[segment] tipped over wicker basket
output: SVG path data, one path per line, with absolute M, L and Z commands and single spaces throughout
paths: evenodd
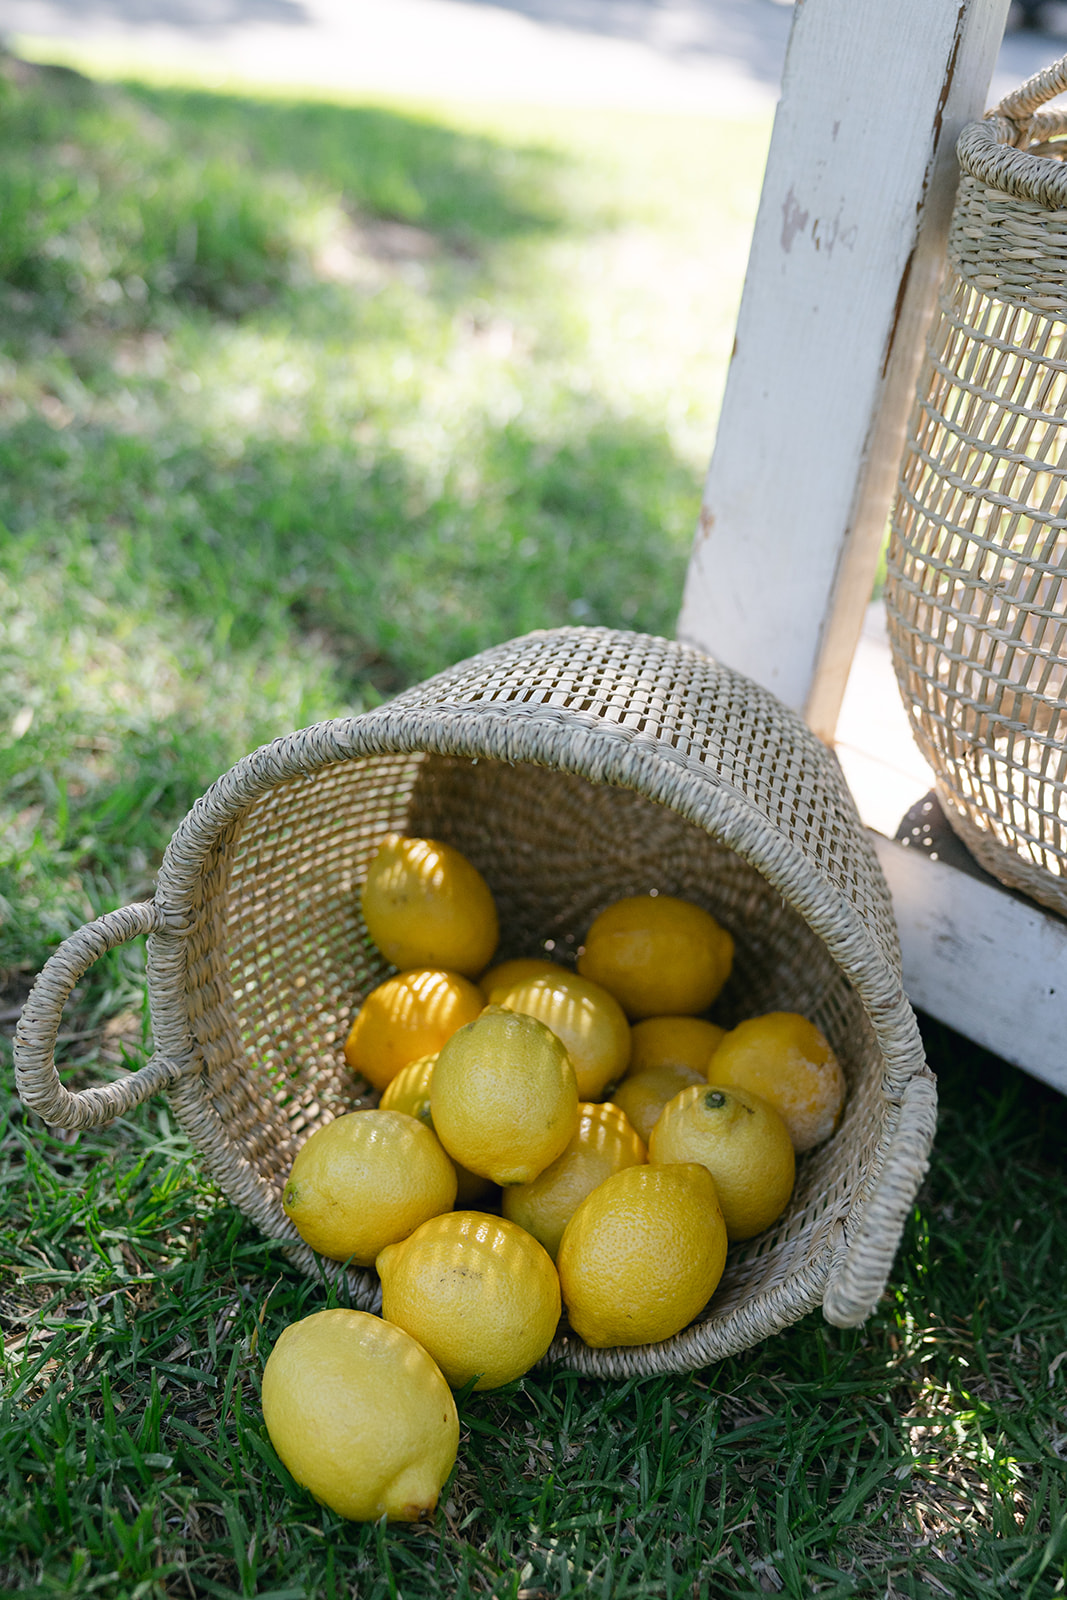
M 358 887 L 381 835 L 392 829 L 447 840 L 485 874 L 501 911 L 501 958 L 546 951 L 572 959 L 593 916 L 620 896 L 656 889 L 706 906 L 736 938 L 736 969 L 715 1014 L 726 1025 L 772 1008 L 803 1011 L 825 1031 L 842 1060 L 850 1091 L 842 1123 L 832 1140 L 801 1160 L 791 1207 L 771 1231 L 732 1251 L 720 1288 L 698 1321 L 664 1344 L 598 1352 L 562 1330 L 548 1358 L 591 1374 L 690 1370 L 752 1345 L 820 1305 L 835 1325 L 861 1323 L 880 1297 L 928 1159 L 937 1101 L 912 1012 L 902 992 L 897 936 L 883 879 L 834 758 L 774 696 L 694 651 L 662 639 L 593 628 L 530 634 L 463 663 L 370 713 L 297 732 L 244 758 L 197 802 L 168 845 L 153 901 L 109 914 L 65 941 L 41 973 L 18 1027 L 15 1062 L 21 1098 L 50 1122 L 76 1128 L 107 1120 L 165 1086 L 181 1124 L 225 1193 L 308 1272 L 322 1269 L 281 1211 L 281 1190 L 295 1151 L 312 1130 L 355 1104 L 358 1091 L 341 1049 L 360 998 L 389 973 L 361 924 Z M 72 1094 L 61 1086 L 52 1057 L 63 1006 L 75 982 L 105 950 L 139 933 L 148 933 L 148 985 L 157 1055 L 125 1081 Z M 379 1288 L 373 1272 L 351 1273 L 355 1302 L 372 1308 Z
M 928 343 L 900 474 L 887 561 L 886 604 L 894 665 L 917 742 L 935 774 L 937 791 L 949 822 L 981 864 L 1004 883 L 1067 915 L 1067 163 L 1067 112 L 1037 113 L 1038 105 L 1067 89 L 1067 56 L 1008 96 L 986 120 L 964 128 L 958 144 L 961 178 L 948 244 L 949 266 Z

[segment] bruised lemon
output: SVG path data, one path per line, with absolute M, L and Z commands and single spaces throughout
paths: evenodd
M 436 1053 L 411 1063 L 400 1071 L 384 1091 L 379 1102 L 379 1108 L 400 1111 L 417 1118 L 432 1128 L 430 1086 L 437 1057 Z M 457 1185 L 455 1205 L 460 1208 L 468 1207 L 473 1201 L 486 1195 L 492 1186 L 489 1180 L 453 1163 L 456 1169 Z
M 648 895 L 623 898 L 608 907 L 592 923 L 577 963 L 580 974 L 602 985 L 618 1000 L 629 1018 L 697 1014 L 708 1008 L 718 996 L 731 972 L 734 947 L 732 936 L 702 907 L 670 895 Z
M 598 1100 L 625 1073 L 631 1053 L 630 1029 L 625 1015 L 615 998 L 601 986 L 562 968 L 552 974 L 532 976 L 509 987 L 499 986 L 490 991 L 491 1001 L 507 1009 L 535 1017 L 549 1027 L 565 1046 L 576 1075 L 580 1099 L 588 1101 Z
M 781 1011 L 746 1020 L 727 1033 L 717 1048 L 708 1069 L 708 1078 L 720 1086 L 742 1088 L 770 1102 L 784 1119 L 796 1152 L 801 1154 L 827 1139 L 838 1125 L 847 1088 L 842 1068 L 826 1037 L 816 1025 L 798 1013 Z
M 626 1346 L 663 1341 L 683 1329 L 707 1303 L 721 1278 L 727 1251 L 727 1233 L 712 1178 L 703 1164 L 648 1164 L 626 1168 L 603 1181 L 577 1208 L 563 1235 L 557 1259 L 563 1298 L 572 1327 L 591 1347 Z
M 430 1517 L 458 1454 L 459 1425 L 455 1401 L 437 1365 L 409 1334 L 382 1319 L 357 1310 L 326 1309 L 285 1327 L 270 1353 L 262 1376 L 263 1418 L 274 1449 L 295 1480 L 339 1515 L 353 1520 L 413 1522 Z
M 640 1136 L 647 1144 L 657 1120 L 665 1107 L 683 1088 L 707 1083 L 703 1073 L 694 1068 L 678 1063 L 631 1072 L 613 1092 L 613 1103 L 623 1110 Z
M 713 1176 L 730 1242 L 750 1239 L 771 1225 L 783 1212 L 793 1191 L 796 1158 L 785 1122 L 768 1102 L 745 1090 L 704 1085 L 682 1090 L 665 1108 L 654 1127 L 650 1142 L 650 1159 L 659 1162 L 700 1162 Z
M 456 972 L 426 967 L 399 974 L 383 982 L 366 996 L 351 1028 L 344 1049 L 346 1063 L 378 1089 L 384 1089 L 405 1065 L 437 1052 L 453 1033 L 478 1015 L 484 1003 L 480 989 Z
M 368 933 L 387 960 L 402 970 L 418 967 L 439 967 L 473 978 L 483 971 L 494 955 L 499 935 L 497 910 L 486 880 L 467 858 L 447 843 L 393 833 L 384 838 L 369 865 L 361 893 L 361 906 Z
M 645 1145 L 623 1112 L 614 1103 L 581 1103 L 578 1128 L 561 1156 L 529 1183 L 504 1190 L 502 1200 L 503 1215 L 527 1231 L 540 1242 L 554 1260 L 566 1225 L 582 1200 L 609 1175 L 628 1166 L 638 1165 L 648 1160 Z
M 431 1114 L 438 1137 L 453 1160 L 474 1172 L 503 1185 L 529 1182 L 562 1153 L 578 1124 L 578 1093 L 574 1070 L 563 1044 L 549 1028 L 534 1018 L 490 1005 L 473 1021 L 453 1035 L 440 1051 L 431 1080 Z
M 704 1078 L 712 1054 L 726 1032 L 719 1026 L 696 1016 L 652 1016 L 634 1024 L 631 1033 L 632 1044 L 629 1070 L 633 1075 L 654 1068 L 683 1066 L 696 1071 Z
M 466 1210 L 433 1219 L 401 1243 L 384 1249 L 376 1264 L 382 1284 L 382 1315 L 407 1330 L 427 1350 L 454 1388 L 476 1379 L 475 1389 L 490 1389 L 515 1380 L 543 1357 L 552 1340 L 562 1311 L 558 1275 L 547 1253 L 535 1239 L 507 1219 Z
M 398 1111 L 367 1109 L 340 1116 L 311 1135 L 299 1149 L 282 1195 L 283 1208 L 305 1242 L 324 1256 L 369 1267 L 383 1247 L 413 1232 L 423 1221 L 453 1207 L 457 1186 L 456 1169 L 433 1132 L 423 1122 Z

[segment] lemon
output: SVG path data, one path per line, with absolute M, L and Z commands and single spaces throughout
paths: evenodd
M 453 1207 L 457 1185 L 455 1168 L 434 1133 L 423 1123 L 403 1113 L 381 1109 L 356 1111 L 337 1118 L 311 1135 L 297 1153 L 282 1198 L 284 1210 L 305 1242 L 324 1256 L 370 1266 L 383 1247 L 412 1233 L 423 1221 Z
M 769 1013 L 745 1021 L 726 1034 L 716 1050 L 708 1069 L 709 1079 L 719 1085 L 746 1089 L 770 1102 L 784 1119 L 796 1152 L 801 1154 L 827 1139 L 838 1125 L 847 1089 L 843 1071 L 826 1037 L 814 1024 L 800 1014 L 782 1011 Z
M 455 1033 L 441 1050 L 431 1079 L 431 1113 L 438 1136 L 452 1159 L 474 1172 L 503 1185 L 529 1182 L 563 1152 L 578 1123 L 578 1094 L 574 1071 L 564 1046 L 546 1025 L 530 1017 L 489 1005 L 476 1020 Z
M 647 1161 L 646 1147 L 624 1114 L 615 1104 L 580 1103 L 578 1128 L 561 1156 L 529 1183 L 504 1189 L 502 1200 L 503 1215 L 535 1237 L 554 1260 L 566 1225 L 577 1206 L 597 1185 L 614 1172 Z
M 630 1073 L 613 1092 L 613 1103 L 622 1109 L 640 1136 L 647 1144 L 656 1121 L 669 1101 L 685 1087 L 706 1084 L 704 1073 L 682 1064 L 656 1067 Z
M 423 968 L 404 972 L 385 981 L 366 996 L 352 1026 L 344 1048 L 346 1063 L 378 1089 L 384 1089 L 405 1065 L 436 1052 L 455 1031 L 478 1015 L 484 1003 L 480 989 L 458 973 L 432 968 Z
M 367 931 L 386 959 L 402 970 L 418 967 L 439 967 L 474 978 L 489 964 L 498 943 L 498 916 L 492 894 L 482 875 L 457 849 L 439 841 L 388 834 L 370 863 L 361 893 L 361 903 Z
M 602 985 L 615 996 L 631 1019 L 701 1013 L 717 998 L 729 976 L 733 959 L 733 938 L 707 911 L 685 900 L 661 894 L 629 897 L 613 903 L 593 921 L 577 964 L 579 973 Z
M 266 1361 L 262 1382 L 263 1417 L 274 1449 L 293 1477 L 318 1500 L 342 1516 L 356 1521 L 415 1521 L 430 1517 L 458 1454 L 459 1424 L 454 1399 L 440 1371 L 419 1344 L 401 1329 L 364 1312 L 345 1309 L 319 1311 L 284 1329 Z
M 489 996 L 492 1002 L 510 1010 L 535 1017 L 549 1027 L 563 1043 L 574 1067 L 580 1099 L 590 1101 L 599 1099 L 625 1073 L 631 1053 L 630 1027 L 618 1002 L 601 986 L 561 968 L 551 975 L 532 976 L 511 986 L 494 987 Z
M 696 1016 L 655 1016 L 635 1023 L 631 1033 L 632 1044 L 629 1071 L 633 1074 L 665 1066 L 683 1066 L 696 1070 L 704 1079 L 710 1058 L 725 1032 L 723 1028 Z
M 475 1389 L 492 1389 L 518 1378 L 545 1354 L 555 1333 L 561 1309 L 559 1280 L 551 1259 L 536 1240 L 508 1220 L 475 1211 L 463 1211 L 432 1219 L 401 1243 L 384 1249 L 376 1264 L 382 1283 L 383 1315 L 409 1332 L 427 1350 L 454 1388 L 476 1379 Z
M 563 1298 L 572 1327 L 591 1347 L 624 1346 L 663 1341 L 683 1329 L 707 1303 L 721 1278 L 727 1251 L 726 1228 L 708 1169 L 696 1163 L 662 1165 L 651 1163 L 624 1169 L 603 1181 L 578 1207 L 564 1231 L 557 1259 Z
M 430 1106 L 430 1085 L 437 1056 L 433 1054 L 411 1063 L 400 1071 L 383 1092 L 378 1107 L 404 1112 L 433 1127 Z M 489 1180 L 454 1163 L 458 1185 L 454 1204 L 459 1208 L 466 1208 L 475 1200 L 486 1196 L 492 1187 Z
M 563 970 L 558 964 L 546 958 L 520 957 L 504 961 L 488 969 L 479 980 L 479 986 L 488 1002 L 491 998 L 493 989 L 508 988 L 529 978 L 545 975 L 553 976 Z
M 436 1051 L 409 1063 L 390 1081 L 382 1093 L 379 1102 L 379 1109 L 399 1111 L 432 1125 L 429 1108 L 430 1104 L 429 1087 L 437 1057 Z
M 686 1088 L 668 1103 L 652 1131 L 649 1154 L 655 1162 L 700 1162 L 713 1176 L 730 1241 L 746 1240 L 765 1230 L 782 1214 L 792 1193 L 795 1174 L 794 1150 L 784 1121 L 769 1103 L 746 1091 L 705 1085 Z

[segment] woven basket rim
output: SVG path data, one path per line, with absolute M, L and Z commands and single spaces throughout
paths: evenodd
M 1062 159 L 1026 148 L 1028 144 L 1039 144 L 1067 132 L 1067 111 L 1039 112 L 1039 106 L 1067 91 L 1067 54 L 1011 91 L 981 120 L 966 124 L 958 137 L 957 154 L 963 173 L 1002 194 L 1032 202 L 1050 211 L 1067 207 L 1067 170 Z
M 236 822 L 254 801 L 278 784 L 344 760 L 391 755 L 446 755 L 552 767 L 590 781 L 636 790 L 701 827 L 756 868 L 821 939 L 863 1001 L 886 1057 L 889 1082 L 899 1093 L 914 1071 L 912 1048 L 902 1052 L 908 1064 L 899 1077 L 893 1066 L 901 1060 L 898 1029 L 913 1014 L 902 989 L 899 946 L 889 955 L 872 934 L 864 918 L 795 845 L 774 828 L 747 797 L 709 771 L 705 765 L 652 738 L 580 711 L 544 706 L 440 701 L 431 713 L 403 708 L 402 697 L 366 713 L 326 721 L 281 737 L 242 758 L 197 801 L 175 831 L 160 868 L 154 901 L 171 925 L 184 925 L 192 910 L 201 864 L 225 824 Z M 537 630 L 524 640 L 595 632 L 637 639 L 649 637 L 606 629 Z M 540 755 L 529 750 L 535 730 L 542 738 Z M 699 660 L 711 660 L 690 646 L 676 646 Z M 862 833 L 858 812 L 847 819 Z M 813 737 L 798 717 L 794 719 L 807 738 Z M 715 662 L 716 670 L 741 678 Z M 871 850 L 872 871 L 881 873 Z M 470 659 L 490 658 L 495 650 Z

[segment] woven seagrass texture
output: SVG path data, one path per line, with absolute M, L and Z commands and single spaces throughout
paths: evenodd
M 365 934 L 358 891 L 380 836 L 394 829 L 445 840 L 463 851 L 486 876 L 501 914 L 501 957 L 546 952 L 572 965 L 593 916 L 620 896 L 656 889 L 702 904 L 731 930 L 738 946 L 734 973 L 714 1015 L 725 1024 L 774 1008 L 804 1011 L 826 1032 L 842 1060 L 850 1091 L 840 1130 L 801 1162 L 792 1205 L 772 1231 L 731 1253 L 721 1287 L 696 1324 L 662 1345 L 593 1352 L 564 1327 L 548 1359 L 604 1375 L 692 1368 L 754 1343 L 819 1305 L 837 1323 L 862 1321 L 881 1293 L 933 1136 L 935 1096 L 900 980 L 899 953 L 885 886 L 834 759 L 774 697 L 695 652 L 667 641 L 589 628 L 533 635 L 476 657 L 365 716 L 304 730 L 248 757 L 217 783 L 178 828 L 161 869 L 149 942 L 149 987 L 157 1049 L 187 1068 L 169 1091 L 180 1120 L 223 1189 L 309 1273 L 324 1270 L 285 1218 L 279 1199 L 292 1157 L 311 1130 L 373 1097 L 345 1066 L 341 1047 L 363 996 L 390 971 Z M 373 1272 L 350 1274 L 355 1302 L 375 1308 L 379 1289 Z
M 972 853 L 996 877 L 1061 913 L 1067 913 L 1067 262 L 1067 116 L 1034 113 L 1043 100 L 1067 87 L 1067 57 L 1002 102 L 995 115 L 964 130 L 959 142 L 962 176 L 949 239 L 949 266 L 920 374 L 891 523 L 885 598 L 894 665 L 918 744 L 933 770 L 945 814 Z

